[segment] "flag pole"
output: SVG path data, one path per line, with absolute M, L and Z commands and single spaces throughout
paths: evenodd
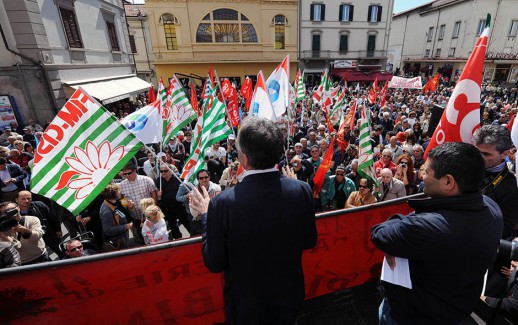
M 190 192 L 192 188 L 190 188 L 188 187 L 193 185 L 191 183 L 185 182 L 177 175 L 174 172 L 169 166 L 160 159 L 157 156 L 153 150 L 145 144 L 145 146 L 149 153 L 150 152 L 151 152 L 155 161 L 158 161 L 158 164 L 161 165 L 165 166 L 180 183 L 180 185 L 186 187 L 186 189 Z M 162 178 L 161 175 L 158 175 L 160 180 L 160 191 L 162 190 L 161 185 L 162 185 L 161 178 Z

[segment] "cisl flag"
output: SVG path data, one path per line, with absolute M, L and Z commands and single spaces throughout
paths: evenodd
M 268 90 L 271 104 L 272 104 L 275 114 L 275 118 L 274 122 L 279 121 L 282 115 L 286 112 L 286 108 L 290 105 L 290 98 L 289 100 L 290 88 L 291 86 L 289 80 L 289 56 L 288 54 L 281 63 L 272 73 L 267 80 L 266 83 Z
M 140 148 L 142 144 L 136 136 L 132 133 L 109 112 L 84 91 L 80 87 L 65 104 L 45 131 L 35 152 L 34 165 L 32 170 L 31 191 L 49 198 L 66 208 L 74 215 L 85 209 L 92 200 L 96 198 L 106 186 Z
M 486 26 L 479 39 L 470 57 L 467 62 L 448 102 L 446 108 L 425 152 L 425 158 L 430 150 L 446 142 L 460 142 L 473 143 L 473 132 L 480 127 L 480 105 L 481 85 L 485 55 L 488 42 L 490 19 L 489 13 L 486 22 Z
M 270 97 L 267 90 L 262 71 L 259 71 L 257 78 L 256 87 L 253 94 L 251 102 L 251 115 L 256 116 L 263 117 L 269 120 L 273 121 L 277 121 L 277 119 L 271 102 L 270 101 Z

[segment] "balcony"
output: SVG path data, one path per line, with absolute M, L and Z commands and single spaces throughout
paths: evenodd
M 325 50 L 302 50 L 300 59 L 308 61 L 311 60 L 323 60 L 346 59 L 356 59 L 379 60 L 385 60 L 387 55 L 386 51 L 378 50 L 380 51 L 349 51 L 345 52 Z
M 380 50 L 375 50 L 371 51 L 368 50 L 364 51 L 358 51 L 358 58 L 363 59 L 382 59 L 386 58 L 386 51 Z
M 331 58 L 331 51 L 329 50 L 304 50 L 302 51 L 301 52 L 301 58 L 299 59 L 306 60 L 326 60 Z

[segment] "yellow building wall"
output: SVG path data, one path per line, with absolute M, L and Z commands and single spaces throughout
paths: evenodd
M 146 6 L 153 49 L 154 59 L 157 75 L 165 78 L 175 72 L 190 75 L 191 73 L 205 77 L 211 64 L 217 72 L 219 77 L 232 76 L 239 76 L 244 80 L 245 75 L 256 75 L 261 68 L 266 78 L 286 55 L 290 53 L 291 64 L 290 79 L 294 80 L 297 60 L 298 16 L 298 1 L 283 1 L 271 0 L 267 1 L 249 0 L 211 1 L 187 0 L 147 0 Z M 226 8 L 235 10 L 246 16 L 257 32 L 258 43 L 196 43 L 196 31 L 204 16 L 216 9 Z M 165 13 L 173 14 L 177 19 L 176 31 L 178 46 L 177 50 L 167 50 L 164 28 L 160 18 Z M 285 49 L 275 50 L 275 27 L 272 23 L 272 19 L 279 14 L 284 15 L 288 22 L 285 29 Z
M 205 78 L 206 78 L 211 65 L 219 78 L 232 77 L 240 77 L 242 82 L 244 81 L 246 76 L 256 76 L 261 69 L 266 79 L 269 76 L 280 63 L 281 62 L 274 63 L 263 62 L 259 63 L 227 63 L 205 64 L 201 63 L 193 64 L 166 64 L 156 65 L 157 78 L 163 77 L 164 83 L 176 72 L 178 78 L 183 78 L 192 74 Z M 297 62 L 290 62 L 290 81 L 293 82 L 297 72 Z

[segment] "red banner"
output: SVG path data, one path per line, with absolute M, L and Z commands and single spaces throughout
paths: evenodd
M 247 110 L 249 109 L 252 97 L 253 89 L 252 85 L 252 81 L 251 79 L 247 77 L 241 87 L 240 91 L 240 95 L 243 96 L 246 101 L 245 103 L 245 107 Z
M 231 120 L 232 126 L 235 127 L 239 125 L 239 113 L 237 96 L 237 92 L 235 88 L 227 78 L 221 83 L 223 95 L 228 101 L 227 106 L 228 114 Z
M 85 324 L 102 323 L 137 323 L 212 324 L 224 322 L 223 283 L 223 274 L 211 274 L 204 265 L 201 253 L 201 241 L 198 237 L 153 246 L 31 266 L 0 270 L 0 314 L 4 323 L 15 324 L 28 324 L 34 322 L 49 324 L 72 322 Z M 303 262 L 307 299 L 338 291 L 379 279 L 383 253 L 375 248 L 370 239 L 370 228 L 396 213 L 407 213 L 412 211 L 404 201 L 387 202 L 371 206 L 328 213 L 317 218 L 318 239 L 316 247 L 304 253 Z

